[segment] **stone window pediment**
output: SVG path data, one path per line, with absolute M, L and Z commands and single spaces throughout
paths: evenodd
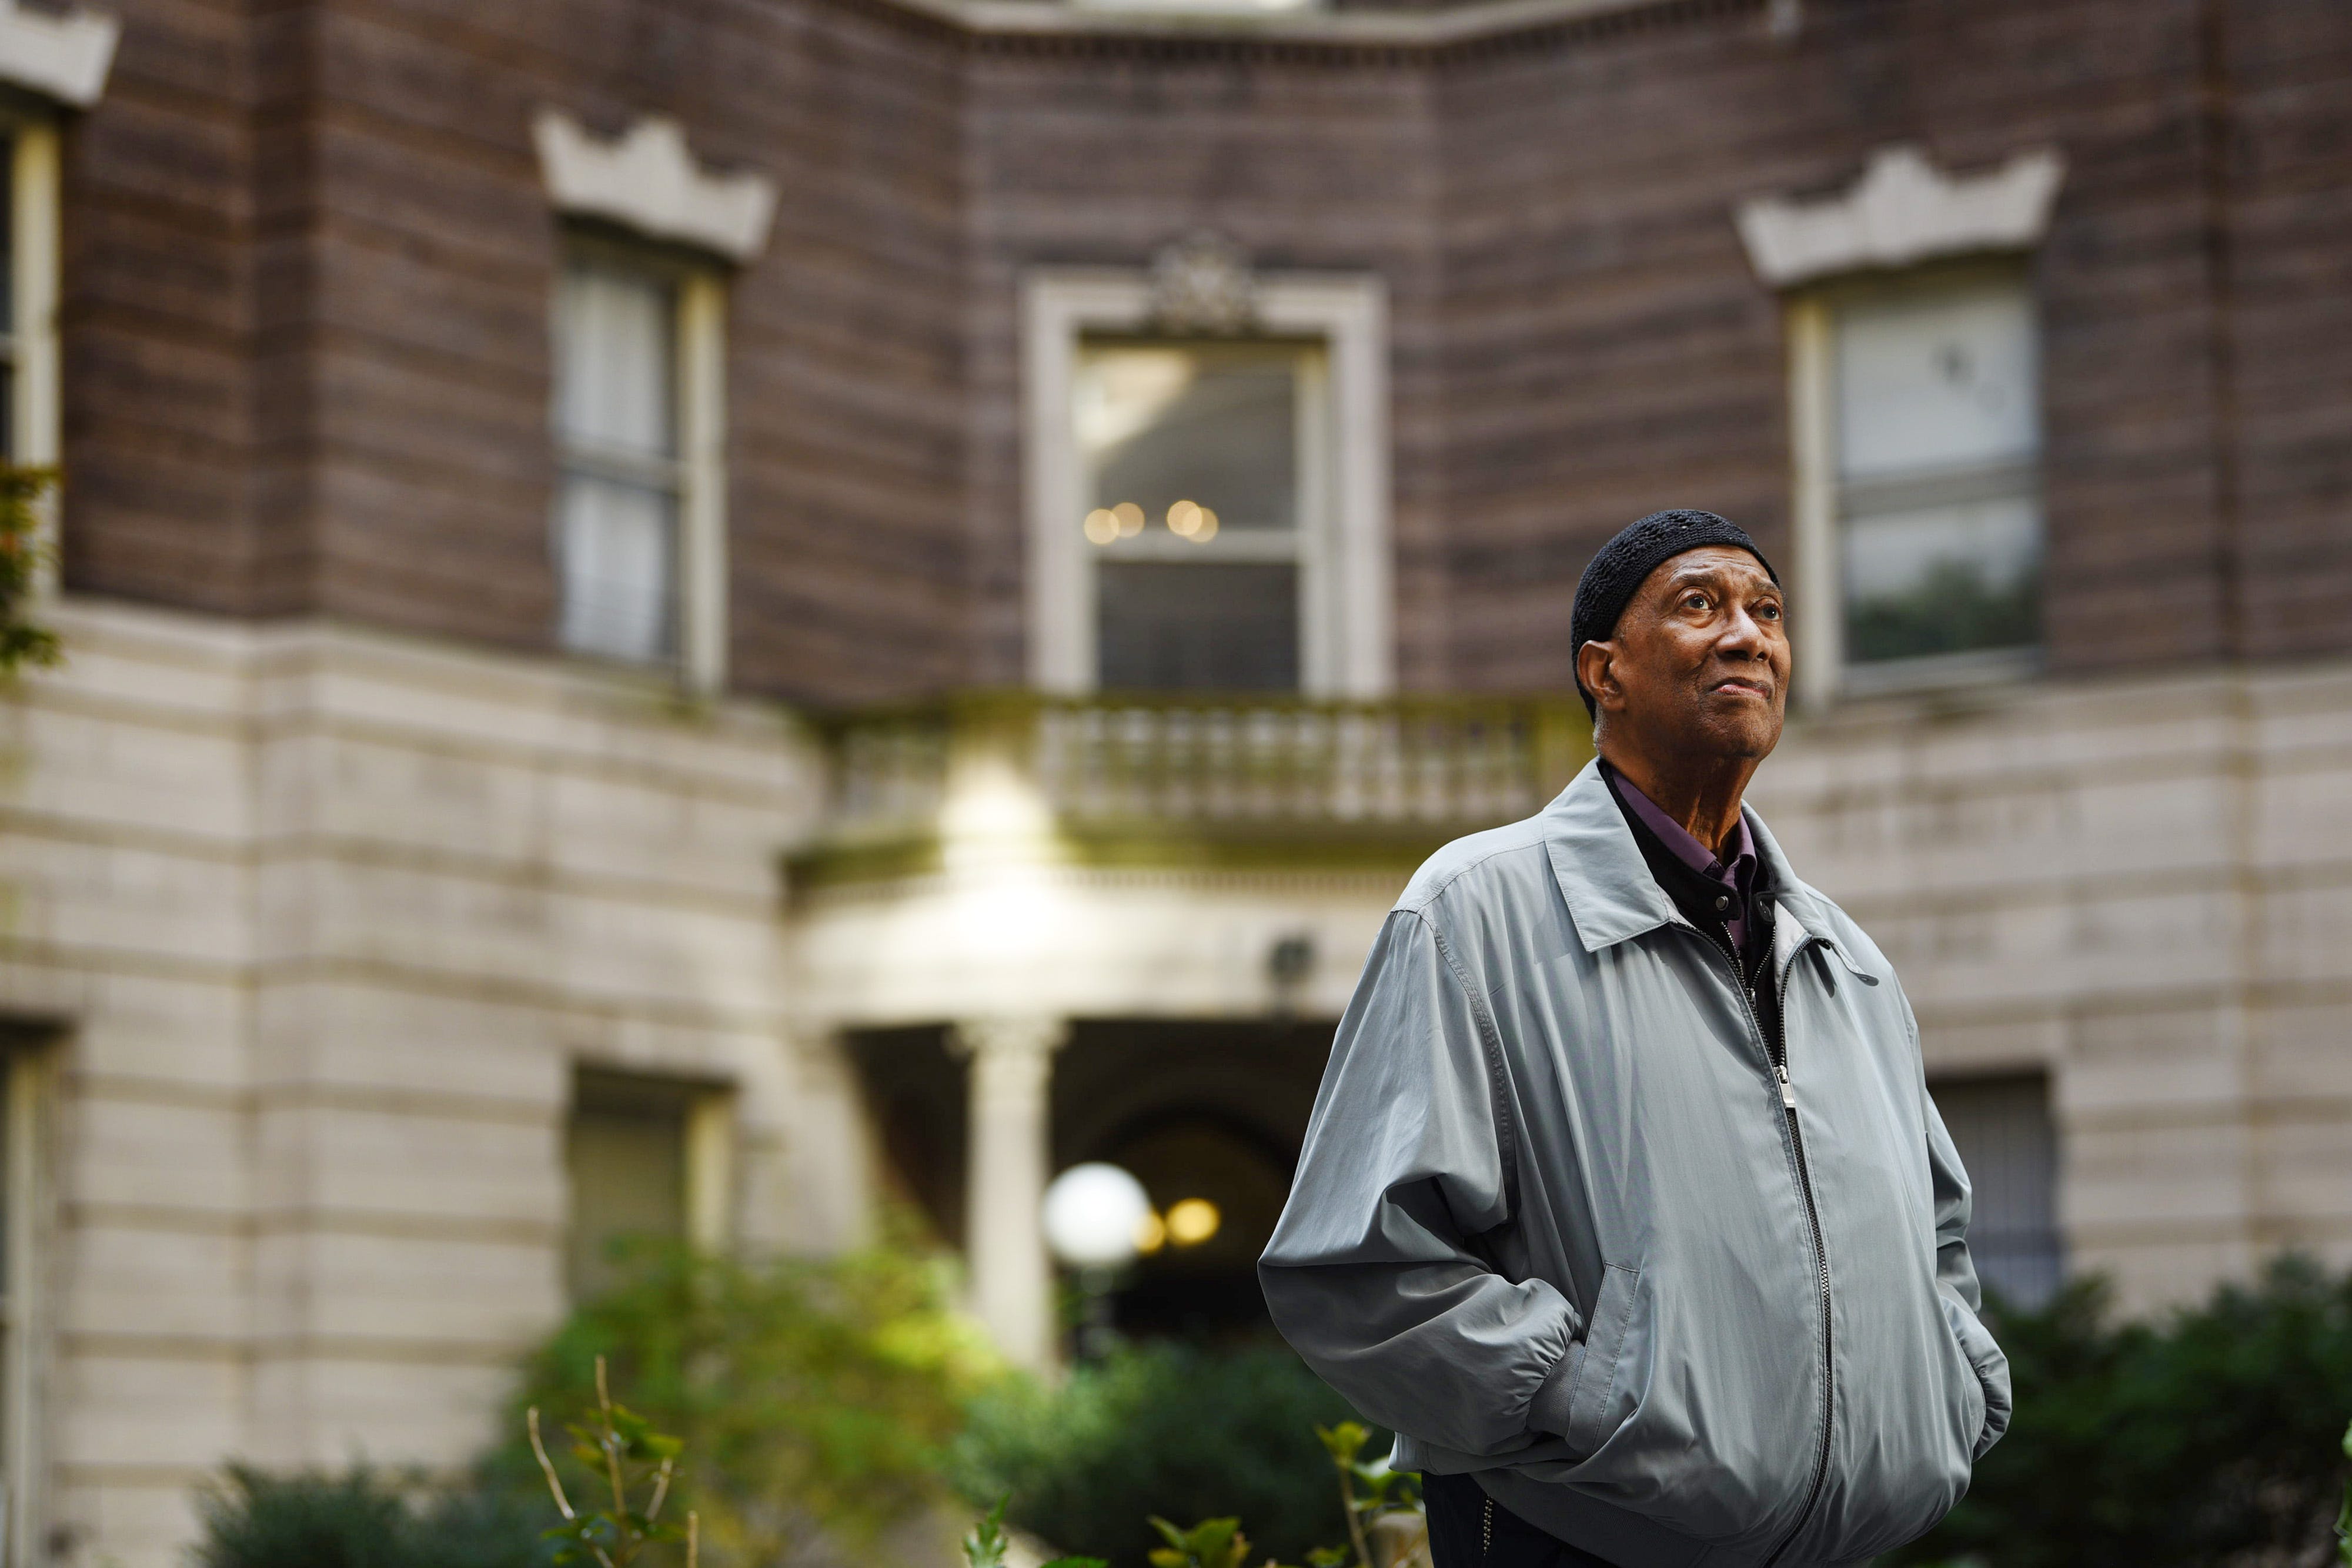
M 2043 236 L 2063 173 L 2063 158 L 2053 149 L 2022 152 L 1995 171 L 1957 178 L 1941 171 L 1915 145 L 1896 145 L 1877 151 L 1861 177 L 1843 193 L 1809 202 L 1772 196 L 1743 203 L 1737 211 L 1737 225 L 1752 266 L 1764 283 L 1780 289 L 1846 274 L 1901 267 L 1954 256 L 2031 250 Z
M 691 152 L 682 127 L 666 117 L 646 116 L 615 139 L 599 137 L 562 110 L 550 108 L 537 115 L 532 130 L 551 203 L 567 215 L 605 220 L 647 237 L 706 251 L 740 265 L 754 260 L 765 247 L 777 196 L 772 180 L 749 171 L 719 173 L 705 167 Z

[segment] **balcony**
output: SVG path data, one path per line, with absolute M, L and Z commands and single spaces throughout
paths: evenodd
M 1591 757 L 1590 723 L 1575 697 L 1410 695 L 1373 701 L 1184 693 L 1064 696 L 989 691 L 823 721 L 833 771 L 830 816 L 821 835 L 787 862 L 794 893 L 1008 863 L 1222 869 L 1408 870 L 1447 839 L 1533 813 Z

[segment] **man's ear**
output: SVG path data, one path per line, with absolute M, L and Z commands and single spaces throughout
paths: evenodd
M 1576 658 L 1578 675 L 1584 689 L 1591 695 L 1597 706 L 1604 709 L 1622 703 L 1622 695 L 1614 678 L 1612 663 L 1615 651 L 1613 641 L 1589 641 L 1578 648 Z

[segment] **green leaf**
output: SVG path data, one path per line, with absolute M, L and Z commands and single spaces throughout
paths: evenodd
M 976 1522 L 971 1532 L 961 1544 L 969 1568 L 1002 1568 L 1008 1542 L 1002 1529 L 1003 1518 L 1012 1498 L 1009 1491 L 1002 1495 L 991 1510 Z
M 1352 1465 L 1371 1434 L 1362 1424 L 1349 1419 L 1328 1427 L 1318 1426 L 1315 1428 L 1317 1436 L 1334 1460 L 1342 1465 Z

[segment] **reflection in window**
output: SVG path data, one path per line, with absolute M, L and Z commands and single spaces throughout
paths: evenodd
M 2063 1280 L 2063 1256 L 2055 1219 L 2056 1137 L 2050 1112 L 2048 1080 L 2040 1073 L 1946 1080 L 1931 1085 L 1933 1096 L 1971 1182 L 1973 1212 L 1968 1237 L 1970 1253 L 1983 1284 L 2014 1304 L 2031 1309 L 2047 1301 Z
M 557 549 L 562 588 L 561 640 L 570 649 L 638 663 L 660 663 L 676 656 L 677 638 L 677 531 L 682 474 L 678 455 L 675 288 L 666 277 L 600 259 L 574 258 L 562 276 L 557 309 L 555 419 L 562 474 L 557 521 Z
M 1297 689 L 1301 683 L 1302 609 L 1310 523 L 1317 350 L 1298 344 L 1095 341 L 1081 348 L 1075 386 L 1074 427 L 1085 468 L 1086 513 L 1077 525 L 1095 548 L 1097 682 L 1111 688 Z
M 1916 661 L 2029 650 L 2039 642 L 2042 527 L 2038 484 L 2040 421 L 2035 329 L 2030 297 L 2020 281 L 1979 281 L 1859 296 L 1836 309 L 1833 369 L 1844 653 L 1849 670 L 1894 673 Z

